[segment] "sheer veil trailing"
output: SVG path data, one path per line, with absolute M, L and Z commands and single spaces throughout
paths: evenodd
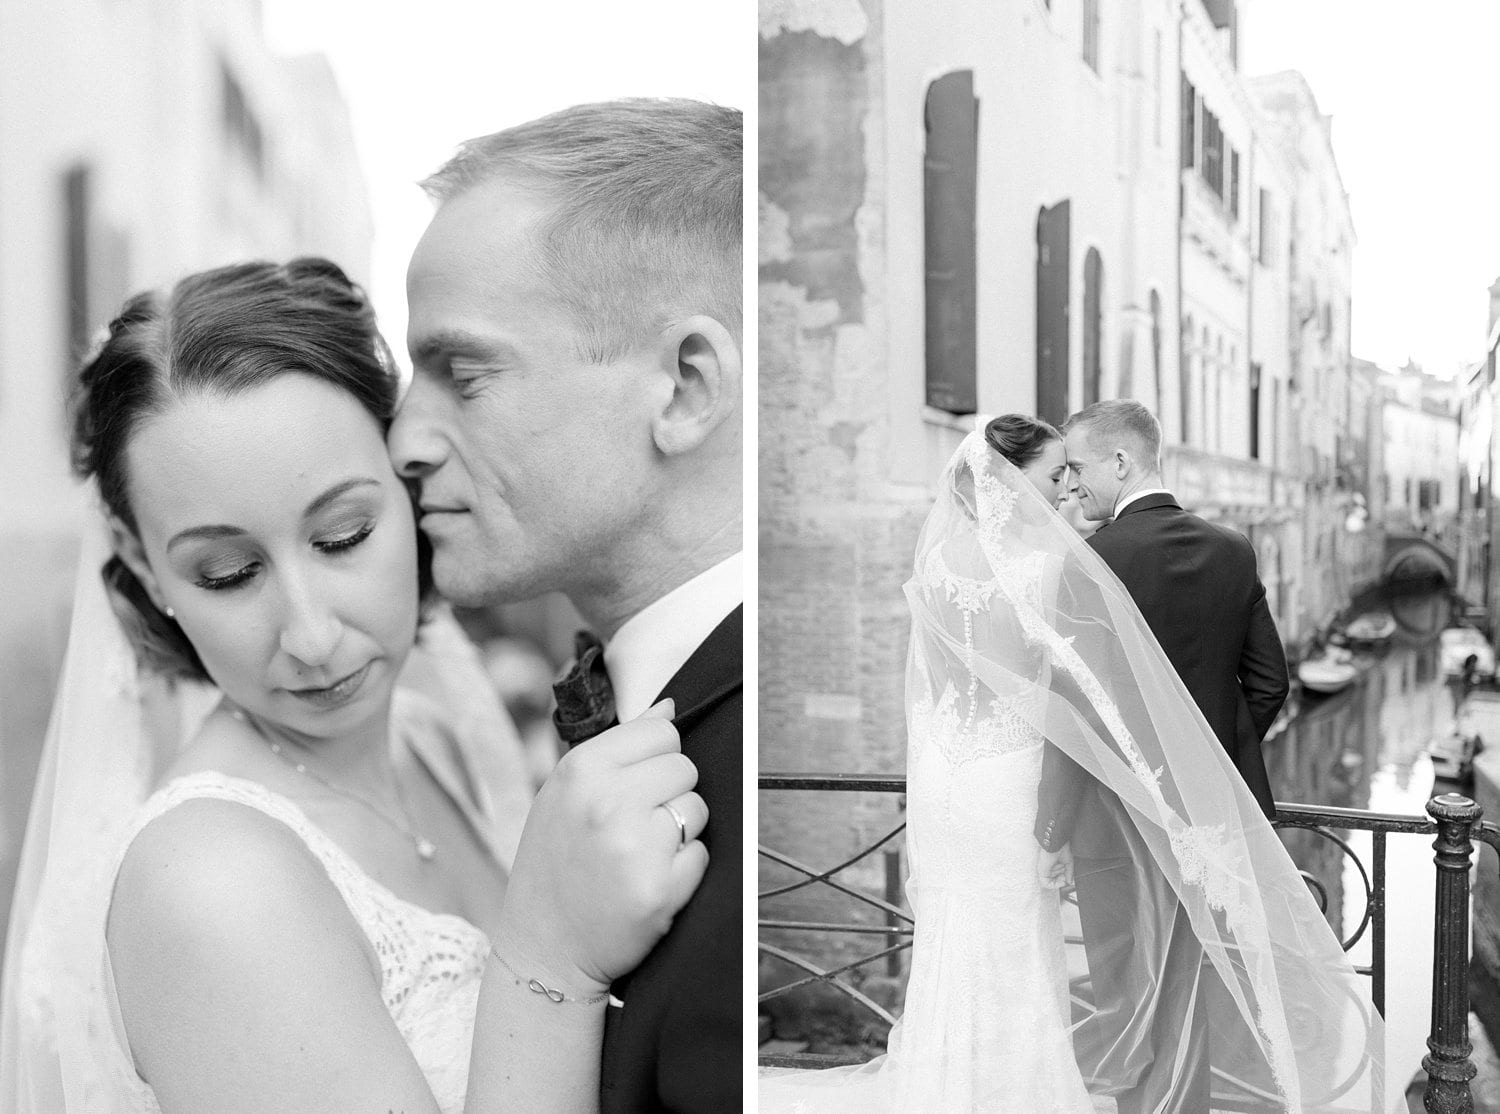
M 917 918 L 917 950 L 924 948 L 922 918 L 933 906 L 933 845 L 939 844 L 938 887 L 947 884 L 953 860 L 1002 878 L 1001 914 L 1039 887 L 1034 869 L 1001 871 L 995 856 L 1037 857 L 1030 816 L 997 846 L 942 848 L 943 808 L 983 809 L 963 795 L 978 776 L 1010 806 L 1032 807 L 1048 762 L 1067 756 L 1099 787 L 1098 797 L 1118 818 L 1114 863 L 1135 881 L 1111 915 L 1128 926 L 1121 946 L 1089 955 L 1075 943 L 1055 974 L 1079 1075 L 1092 1099 L 1074 1097 L 1055 1109 L 1108 1109 L 1140 1080 L 1146 1065 L 1168 1063 L 1175 1081 L 1190 1075 L 1186 1018 L 1194 1013 L 1205 1026 L 1215 1108 L 1250 1110 L 1345 1112 L 1379 1109 L 1384 1031 L 1365 978 L 1355 972 L 1297 869 L 1119 580 L 1020 472 L 973 433 L 965 439 L 940 478 L 935 506 L 921 531 L 907 593 L 913 618 L 907 673 L 910 895 Z M 955 1094 L 945 1076 L 981 1073 L 994 1051 L 974 1047 L 964 1020 L 944 1016 L 944 1005 L 976 978 L 986 983 L 975 999 L 1057 1022 L 1057 998 L 1026 997 L 1005 953 L 977 971 L 967 939 L 945 939 L 914 956 L 905 1009 L 885 1056 L 859 1070 L 772 1075 L 775 1091 L 813 1099 L 788 1109 L 924 1109 L 922 1096 Z M 949 754 L 941 806 L 917 817 L 915 781 L 919 768 L 930 781 L 933 740 Z M 972 1088 L 974 1109 L 1033 1110 L 998 1080 Z M 835 1091 L 857 1084 L 880 1101 L 852 1107 L 828 1101 L 824 1082 Z M 1188 955 L 1187 995 L 1168 993 L 1168 966 Z M 1167 1094 L 1134 1094 L 1130 1108 L 1176 1110 Z M 1121 1002 L 1096 1002 L 1100 984 L 1130 988 Z M 922 1027 L 953 1028 L 954 1039 L 916 1038 Z M 914 998 L 920 969 L 925 986 L 923 1009 Z M 1055 932 L 1078 932 L 1076 920 L 1065 919 Z
M 122 1034 L 104 946 L 104 930 L 120 848 L 139 808 L 220 697 L 212 686 L 168 679 L 138 667 L 136 655 L 112 609 L 100 571 L 111 551 L 101 514 L 94 514 L 81 547 L 67 649 L 41 757 L 12 905 L 0 992 L 0 1114 L 118 1110 L 131 1089 L 110 1076 L 120 1065 L 99 1050 Z M 443 705 L 475 797 L 496 821 L 492 841 L 502 858 L 513 855 L 531 793 L 516 729 L 496 699 L 476 655 L 446 612 L 423 630 L 417 671 L 425 675 L 425 689 Z
M 1179 904 L 1215 977 L 1200 980 L 1192 1007 L 1206 1017 L 1215 1092 L 1262 1099 L 1273 1109 L 1316 1111 L 1371 1110 L 1381 1084 L 1382 1027 L 1364 978 L 1356 973 L 1288 855 L 1119 580 L 1020 473 L 974 433 L 965 440 L 941 477 L 937 502 L 921 533 L 908 594 L 914 614 L 908 681 L 912 732 L 923 730 L 922 717 L 941 714 L 965 721 L 1005 706 L 1103 786 L 1120 805 L 1121 853 L 1133 863 L 1141 906 L 1130 911 L 1132 945 L 1114 958 L 1135 970 L 1112 972 L 1116 985 L 1156 988 Z M 1174 1054 L 1160 1038 L 1182 1026 L 1157 1024 L 1155 1010 L 1185 1008 L 1146 993 L 1127 1017 L 1087 1017 L 1074 1031 L 1080 1066 L 1096 1094 L 1135 1077 L 1142 1058 Z

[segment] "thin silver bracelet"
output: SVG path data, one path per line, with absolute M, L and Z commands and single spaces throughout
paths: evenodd
M 547 986 L 535 978 L 523 978 L 501 955 L 493 944 L 489 952 L 514 978 L 517 985 L 524 985 L 532 992 L 543 996 L 554 1003 L 585 1004 L 596 1004 L 606 1002 L 610 996 L 607 990 L 597 995 L 583 997 L 574 997 L 566 995 L 562 990 Z

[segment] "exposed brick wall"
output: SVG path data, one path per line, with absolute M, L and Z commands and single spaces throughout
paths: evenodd
M 862 37 L 823 35 L 814 30 L 780 31 L 762 39 L 760 65 L 760 677 L 760 758 L 761 770 L 903 772 L 905 764 L 904 679 L 909 616 L 901 587 L 909 575 L 916 534 L 927 509 L 925 493 L 889 484 L 883 313 L 879 286 L 866 280 L 883 266 L 879 152 L 880 86 L 879 3 L 867 0 Z M 761 841 L 813 867 L 842 861 L 901 822 L 901 800 L 889 794 L 761 793 Z M 884 923 L 825 888 L 824 893 L 764 904 L 763 915 Z M 879 949 L 883 937 L 814 942 L 819 959 L 827 963 Z M 878 853 L 842 879 L 879 895 L 886 887 L 884 858 Z M 787 871 L 762 863 L 761 888 L 789 878 Z M 805 951 L 811 942 L 772 934 L 775 940 Z

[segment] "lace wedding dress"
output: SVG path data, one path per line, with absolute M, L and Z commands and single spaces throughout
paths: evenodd
M 209 771 L 172 780 L 148 800 L 135 824 L 131 838 L 153 820 L 185 801 L 208 799 L 228 801 L 258 810 L 291 829 L 321 864 L 381 962 L 381 997 L 429 1084 L 443 1114 L 461 1114 L 464 1105 L 476 1007 L 489 942 L 485 934 L 459 916 L 432 912 L 403 900 L 371 878 L 289 800 L 254 782 Z M 118 1082 L 121 1100 L 108 1108 L 159 1114 L 160 1109 L 151 1090 L 134 1071 L 121 1029 L 99 1051 L 110 1060 L 110 1073 Z
M 1292 862 L 1120 582 L 1022 475 L 975 434 L 966 438 L 942 475 L 905 590 L 913 617 L 908 664 L 907 839 L 915 930 L 905 1002 L 886 1054 L 862 1066 L 818 1071 L 765 1070 L 759 1078 L 761 1111 L 811 1114 L 891 1111 L 900 1114 L 1074 1114 L 1117 1109 L 1181 1112 L 1197 1051 L 1179 1038 L 1188 1017 L 1204 1018 L 1215 1108 L 1338 1114 L 1381 1107 L 1383 1031 L 1364 980 L 1354 971 Z M 1045 758 L 1061 755 L 1081 768 L 1117 806 L 1118 847 L 1110 868 L 1126 879 L 1107 909 L 1080 907 L 1080 915 L 1108 914 L 1128 927 L 1111 949 L 1072 953 L 1081 977 L 1071 993 L 1058 896 L 1038 881 L 1037 812 Z M 1186 1000 L 1156 993 L 1185 955 L 1201 977 L 1189 980 Z M 1143 1091 L 1145 1064 L 1164 1070 L 1172 1094 Z M 1094 986 L 1134 988 L 1125 1000 L 1094 1001 Z
M 1044 742 L 1017 701 L 1035 698 L 1033 694 L 1004 697 L 979 691 L 977 680 L 962 693 L 949 681 L 940 692 L 925 691 L 929 671 L 914 669 L 910 701 L 906 831 L 909 874 L 906 891 L 916 922 L 903 1015 L 890 1037 L 888 1054 L 864 1066 L 807 1073 L 764 1073 L 760 1079 L 760 1110 L 812 1114 L 872 1111 L 995 1112 L 999 1114 L 1090 1114 L 1096 1109 L 1076 1064 L 1069 1032 L 1070 1010 L 1058 892 L 1041 886 L 1037 871 L 1039 849 L 1033 833 Z M 915 596 L 934 594 L 952 601 L 967 615 L 967 650 L 973 651 L 973 620 L 990 610 L 995 585 L 954 574 L 936 549 L 907 589 Z M 1040 593 L 1044 556 L 1037 553 L 1008 569 L 1028 596 Z

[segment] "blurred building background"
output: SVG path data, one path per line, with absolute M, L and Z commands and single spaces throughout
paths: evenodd
M 1293 655 L 1325 634 L 1333 617 L 1381 579 L 1386 515 L 1402 527 L 1435 524 L 1456 504 L 1453 413 L 1416 369 L 1393 373 L 1355 359 L 1351 349 L 1352 268 L 1356 237 L 1327 119 L 1301 74 L 1245 75 L 1239 59 L 1243 9 L 1232 0 L 1007 0 L 981 5 L 963 0 L 784 0 L 760 5 L 760 760 L 762 771 L 902 772 L 907 734 L 902 694 L 909 618 L 901 589 L 936 477 L 967 430 L 1003 411 L 1033 412 L 1056 423 L 1098 398 L 1136 397 L 1154 409 L 1163 426 L 1165 482 L 1188 509 L 1243 531 L 1256 547 L 1273 614 Z M 804 863 L 839 863 L 901 822 L 895 795 L 761 793 L 760 824 L 777 849 Z M 876 855 L 844 879 L 899 903 Z M 798 917 L 847 920 L 837 900 L 798 895 Z M 843 954 L 825 938 L 788 945 L 832 962 Z M 784 876 L 765 866 L 766 886 Z
M 1489 328 L 1482 356 L 1472 365 L 1458 387 L 1458 445 L 1460 465 L 1457 498 L 1458 568 L 1459 587 L 1466 597 L 1486 607 L 1489 637 L 1500 634 L 1495 617 L 1500 608 L 1500 563 L 1494 558 L 1500 542 L 1500 516 L 1497 512 L 1494 479 L 1496 431 L 1500 429 L 1500 388 L 1496 388 L 1497 365 L 1500 361 L 1500 276 L 1489 288 Z
M 36 765 L 65 644 L 84 494 L 69 476 L 64 396 L 78 357 L 131 293 L 168 284 L 192 271 L 250 258 L 286 259 L 301 254 L 327 255 L 368 288 L 375 228 L 347 102 L 324 55 L 279 56 L 266 45 L 259 0 L 6 0 L 0 7 L 0 566 L 7 590 L 0 594 L 0 949 Z M 569 654 L 574 615 L 560 596 L 531 604 L 461 616 L 484 645 L 487 664 L 531 742 L 537 771 L 544 774 L 557 753 L 549 706 L 551 669 Z
M 368 279 L 373 224 L 344 101 L 323 57 L 275 57 L 262 40 L 257 0 L 157 0 L 145 5 L 103 0 L 8 0 L 0 9 L 0 563 L 8 588 L 0 597 L 0 933 L 3 927 L 41 741 L 65 644 L 83 496 L 69 473 L 64 398 L 78 357 L 133 291 L 165 285 L 191 271 L 247 258 L 285 258 L 301 253 L 327 254 L 361 282 Z

